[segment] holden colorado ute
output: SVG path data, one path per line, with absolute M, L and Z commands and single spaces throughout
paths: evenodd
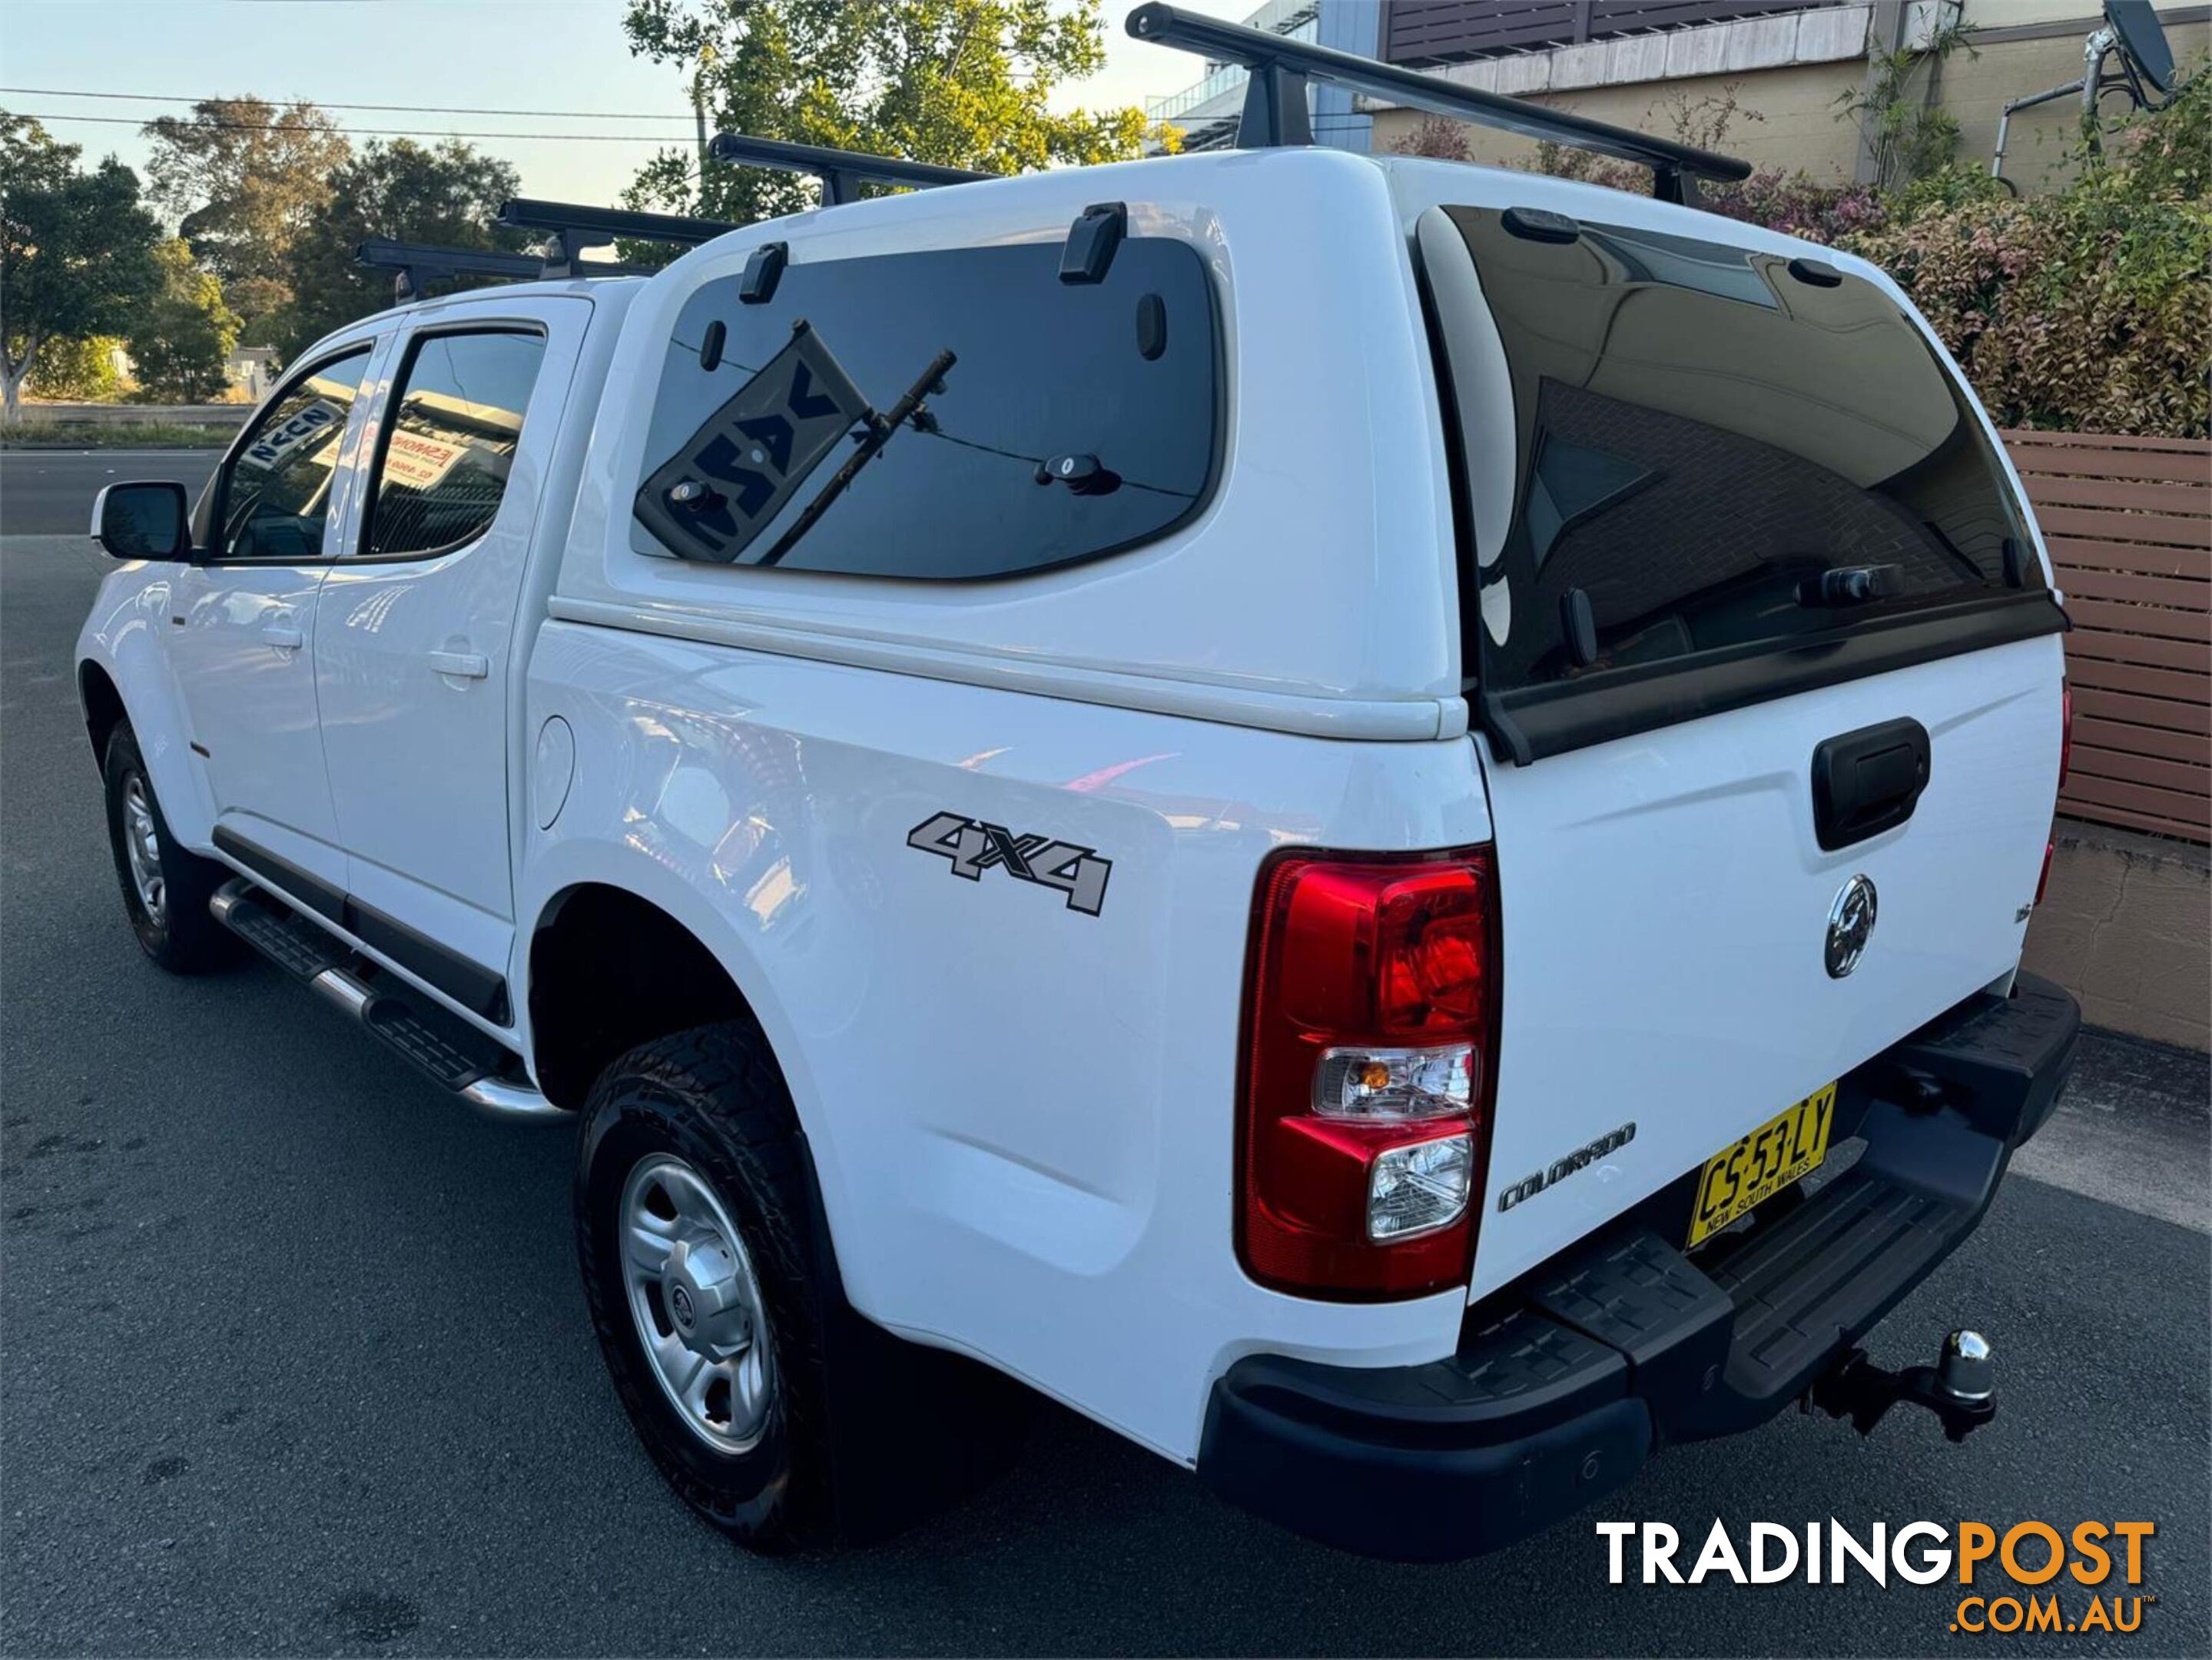
M 1459 1558 L 1522 1537 L 1604 1495 L 1666 1445 L 1750 1429 L 1802 1397 L 1861 1426 L 1904 1402 L 1962 1436 L 1995 1412 L 1988 1343 L 1957 1331 L 1928 1367 L 1875 1367 L 1860 1339 L 1972 1231 L 2070 1064 L 2079 1013 L 2063 991 L 2018 972 L 2064 761 L 2063 612 L 2020 482 L 1959 370 L 1891 282 L 1859 260 L 1673 203 L 1516 172 L 1283 144 L 855 198 L 708 238 L 653 276 L 562 276 L 422 300 L 356 322 L 301 354 L 191 508 L 177 484 L 110 485 L 93 532 L 115 558 L 81 636 L 76 671 L 130 924 L 156 964 L 196 972 L 249 943 L 480 1108 L 574 1126 L 578 1253 L 598 1342 L 642 1443 L 684 1499 L 757 1549 L 867 1535 L 990 1467 L 1022 1391 L 1048 1395 L 1185 1468 L 1231 1501 L 1331 1545 L 1401 1559 Z

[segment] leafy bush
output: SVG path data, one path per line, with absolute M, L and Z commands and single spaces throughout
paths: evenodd
M 1803 173 L 1761 172 L 1738 184 L 1704 186 L 1702 204 L 1714 212 L 1856 252 L 1885 268 L 1913 300 L 1961 366 L 2000 425 L 2170 436 L 2208 435 L 2208 364 L 2212 364 L 2212 72 L 2199 66 L 2161 111 L 2135 113 L 2095 146 L 2083 143 L 2070 154 L 2074 180 L 2055 193 L 2022 202 L 1977 164 L 1944 159 L 1940 135 L 1905 134 L 1896 188 L 1819 183 Z M 1540 144 L 1534 165 L 1540 170 L 1644 194 L 1650 188 L 1648 171 L 1607 158 Z M 1672 125 L 1684 141 L 1720 149 L 1731 121 L 1759 118 L 1737 106 L 1732 85 L 1719 97 L 1677 105 Z M 1441 137 L 1426 130 L 1400 149 L 1441 154 Z
M 1971 41 L 1976 27 L 1954 21 L 1940 24 L 1923 45 L 1875 56 L 1869 64 L 1870 76 L 1863 86 L 1846 89 L 1834 100 L 1838 119 L 1853 121 L 1870 150 L 1874 183 L 1884 193 L 1900 192 L 1915 181 L 1952 170 L 1961 131 L 1956 117 L 1930 100 L 1925 90 L 1950 54 L 1963 48 L 1970 58 L 1979 56 Z
M 2163 111 L 2135 115 L 2098 149 L 2077 151 L 2075 180 L 2056 194 L 2023 202 L 1984 195 L 1946 206 L 1939 198 L 1881 226 L 1838 240 L 1887 269 L 1942 337 L 1999 424 L 2174 436 L 2208 435 L 2207 363 L 2212 363 L 2212 75 L 2198 70 Z
M 1879 229 L 1887 224 L 1893 214 L 1893 203 L 1870 185 L 1820 185 L 1802 170 L 1788 174 L 1767 169 L 1738 183 L 1705 186 L 1701 192 L 1701 204 L 1717 214 L 1833 246 Z
M 125 343 L 119 337 L 100 335 L 79 338 L 53 337 L 39 343 L 28 378 L 28 387 L 39 398 L 58 402 L 106 403 L 121 401 L 129 387 L 114 358 Z

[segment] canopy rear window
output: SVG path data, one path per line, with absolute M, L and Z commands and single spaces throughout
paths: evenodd
M 1497 544 L 1477 548 L 1468 617 L 1468 665 L 1500 749 L 1519 759 L 1822 684 L 1978 646 L 2064 626 L 2044 587 L 2028 533 L 1981 423 L 1920 331 L 1874 283 L 1822 264 L 1642 230 L 1545 218 L 1535 229 L 1510 211 L 1451 207 L 1441 212 L 1471 257 L 1495 341 L 1449 283 L 1431 283 L 1455 369 L 1465 382 L 1466 357 L 1502 351 L 1510 401 L 1512 508 Z M 1503 469 L 1474 464 L 1481 446 L 1502 456 L 1507 412 L 1494 396 L 1486 407 L 1459 409 L 1472 493 L 1504 486 Z

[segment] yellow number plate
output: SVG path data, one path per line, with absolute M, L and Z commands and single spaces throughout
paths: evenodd
M 1687 1243 L 1696 1245 L 1817 1167 L 1826 1158 L 1837 1088 L 1832 1084 L 1789 1108 L 1707 1162 L 1700 1177 Z

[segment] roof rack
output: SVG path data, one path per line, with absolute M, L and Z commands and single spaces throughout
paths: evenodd
M 405 304 L 425 296 L 433 283 L 465 276 L 492 276 L 520 280 L 534 279 L 542 274 L 543 263 L 537 256 L 477 249 L 458 249 L 371 237 L 356 245 L 356 263 L 365 267 L 391 269 L 395 272 L 395 303 Z
M 896 158 L 722 131 L 708 144 L 708 158 L 720 163 L 763 167 L 810 175 L 821 181 L 823 206 L 839 205 L 857 199 L 856 185 L 864 182 L 893 184 L 918 189 L 982 180 L 997 175 Z
M 1309 81 L 1322 81 L 1355 92 L 1551 143 L 1614 156 L 1653 169 L 1653 194 L 1663 200 L 1693 204 L 1696 177 L 1736 181 L 1750 175 L 1749 162 L 1512 97 L 1486 92 L 1344 52 L 1201 16 L 1152 0 L 1128 14 L 1127 32 L 1138 40 L 1199 53 L 1214 62 L 1244 65 L 1250 72 L 1237 142 L 1240 149 L 1311 144 L 1313 137 L 1306 94 Z
M 509 228 L 550 232 L 542 275 L 550 277 L 589 274 L 617 274 L 602 265 L 586 265 L 580 256 L 586 248 L 610 245 L 617 238 L 696 246 L 738 228 L 737 225 L 688 216 L 602 208 L 531 198 L 513 198 L 504 204 L 496 222 Z

